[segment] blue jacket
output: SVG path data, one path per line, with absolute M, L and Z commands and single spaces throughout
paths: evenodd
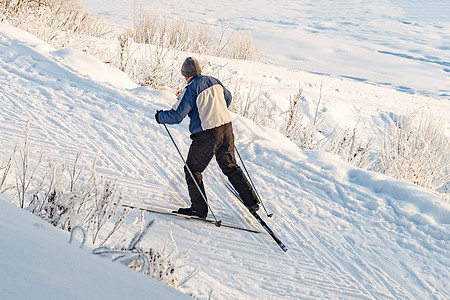
M 232 96 L 230 92 L 225 88 L 219 80 L 211 76 L 197 75 L 192 78 L 178 97 L 178 100 L 171 110 L 160 112 L 158 116 L 160 124 L 179 124 L 187 115 L 191 118 L 189 127 L 190 133 L 197 133 L 205 130 L 214 128 L 225 124 L 231 122 L 231 116 L 227 108 L 231 105 Z

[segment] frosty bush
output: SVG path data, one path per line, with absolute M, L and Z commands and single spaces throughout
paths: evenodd
M 189 22 L 187 16 L 173 21 L 164 15 L 152 14 L 141 9 L 138 18 L 134 20 L 133 28 L 128 29 L 125 33 L 119 34 L 115 33 L 112 27 L 105 23 L 101 18 L 91 15 L 86 9 L 83 2 L 79 0 L 36 0 L 32 1 L 10 0 L 3 0 L 0 5 L 0 21 L 4 22 L 29 32 L 56 48 L 74 48 L 88 53 L 123 71 L 138 84 L 160 89 L 177 90 L 182 83 L 179 74 L 181 63 L 175 63 L 180 51 L 189 51 L 200 55 L 205 54 L 238 59 L 261 60 L 261 54 L 257 46 L 252 40 L 249 32 L 232 30 L 229 22 L 223 21 L 219 31 L 208 25 Z M 99 46 L 97 38 L 117 39 L 117 52 L 113 53 L 105 47 Z
M 34 161 L 30 160 L 29 137 L 29 132 L 30 120 L 28 120 L 24 127 L 25 137 L 22 143 L 19 144 L 14 151 L 12 156 L 10 160 L 14 161 L 15 169 L 15 174 L 17 193 L 19 205 L 22 208 L 24 208 L 25 201 L 25 197 L 33 181 L 35 180 L 36 172 L 40 166 L 46 155 L 41 150 L 38 156 L 39 158 Z
M 135 50 L 134 57 L 125 59 L 127 67 L 123 68 L 124 60 L 122 55 L 124 51 L 119 46 L 119 61 L 113 60 L 113 65 L 124 70 L 136 83 L 158 89 L 164 89 L 177 90 L 183 82 L 179 74 L 182 62 L 177 62 L 180 51 L 185 51 L 202 55 L 210 55 L 230 58 L 252 60 L 261 60 L 260 51 L 251 38 L 250 33 L 242 31 L 232 30 L 230 24 L 223 21 L 220 32 L 209 25 L 189 22 L 187 16 L 173 20 L 164 15 L 147 12 L 141 8 L 138 18 L 134 20 L 133 29 L 126 31 L 135 44 L 131 44 Z
M 141 9 L 139 17 L 134 24 L 134 38 L 137 43 L 151 44 L 163 48 L 174 49 L 201 54 L 217 56 L 236 59 L 253 60 L 257 61 L 261 60 L 261 55 L 260 51 L 253 41 L 249 32 L 232 30 L 229 22 L 222 21 L 221 31 L 219 33 L 207 24 L 189 23 L 187 16 L 176 20 L 171 20 L 166 16 L 153 13 Z
M 13 152 L 13 155 L 10 156 L 9 160 L 5 163 L 2 162 L 0 166 L 0 194 L 7 190 L 9 188 L 8 184 L 11 173 L 12 163 L 12 158 L 14 154 Z
M 4 0 L 0 7 L 0 21 L 22 29 L 27 31 L 58 49 L 68 47 L 81 50 L 97 56 L 101 50 L 97 49 L 90 37 L 102 37 L 112 32 L 111 27 L 98 17 L 91 16 L 84 6 L 84 3 L 78 0 L 36 0 L 32 1 L 12 0 Z
M 126 248 L 115 249 L 105 246 L 100 247 L 93 250 L 93 253 L 102 256 L 109 257 L 114 261 L 119 262 L 136 271 L 150 276 L 171 286 L 176 287 L 180 286 L 195 275 L 198 271 L 197 267 L 188 275 L 184 278 L 180 280 L 177 272 L 177 260 L 185 256 L 185 253 L 179 254 L 173 237 L 171 235 L 171 245 L 167 242 L 159 249 L 156 250 L 152 248 L 145 249 L 140 246 L 139 245 L 143 238 L 148 232 L 154 221 L 150 221 L 145 227 L 142 232 L 137 232 L 132 239 Z
M 259 88 L 255 89 L 253 86 L 253 81 L 247 91 L 242 91 L 241 85 L 242 81 L 237 80 L 234 87 L 233 96 L 233 100 L 229 108 L 232 111 L 255 122 L 257 124 L 270 127 L 274 118 L 274 108 L 271 104 L 270 100 L 267 95 L 267 93 L 262 91 L 263 83 L 260 84 Z
M 376 169 L 378 171 L 396 178 L 405 180 L 435 191 L 448 184 L 450 180 L 450 143 L 444 134 L 444 123 L 424 114 L 412 113 L 398 118 L 387 126 L 384 137 L 383 146 Z
M 370 141 L 363 145 L 357 140 L 356 129 L 350 130 L 349 128 L 341 130 L 335 130 L 326 137 L 318 139 L 318 133 L 321 133 L 320 127 L 324 119 L 319 110 L 321 99 L 321 91 L 315 110 L 313 120 L 308 120 L 300 105 L 303 90 L 300 88 L 298 93 L 290 100 L 290 106 L 287 115 L 285 129 L 285 136 L 296 143 L 302 150 L 321 150 L 335 154 L 347 161 L 358 167 L 367 169 L 371 166 L 371 162 L 369 158 L 370 154 Z
M 310 150 L 320 150 L 334 153 L 359 168 L 368 169 L 386 174 L 395 178 L 411 182 L 441 194 L 442 199 L 449 198 L 450 184 L 450 143 L 444 134 L 444 123 L 435 119 L 431 116 L 426 116 L 418 113 L 402 116 L 387 126 L 383 141 L 382 153 L 374 153 L 372 146 L 373 139 L 363 142 L 357 135 L 357 128 L 347 128 L 340 130 L 336 130 L 324 137 L 320 127 L 324 117 L 319 113 L 320 99 L 318 101 L 314 117 L 309 117 L 305 114 L 301 105 L 302 89 L 300 88 L 298 93 L 290 98 L 290 106 L 286 113 L 285 125 L 278 130 L 298 145 L 301 149 Z M 234 100 L 230 109 L 239 114 L 252 120 L 261 125 L 274 127 L 270 122 L 273 118 L 273 111 L 267 106 L 270 101 L 262 89 L 262 85 L 257 93 L 253 93 L 252 84 L 246 95 L 242 93 L 240 85 L 237 83 L 233 94 Z
M 82 226 L 86 228 L 87 234 L 91 237 L 92 243 L 96 243 L 98 235 L 103 226 L 114 217 L 119 215 L 117 222 L 122 223 L 126 214 L 127 210 L 123 209 L 121 214 L 119 211 L 121 206 L 122 195 L 118 190 L 116 182 L 105 178 L 96 174 L 94 163 L 91 170 L 84 172 L 83 168 L 78 169 L 77 164 L 80 155 L 79 153 L 72 168 L 68 166 L 52 162 L 48 162 L 48 170 L 41 179 L 33 181 L 33 189 L 30 191 L 31 199 L 26 209 L 50 223 L 56 227 L 69 231 L 76 226 Z M 119 229 L 116 224 L 114 231 Z M 108 238 L 113 234 L 109 233 Z
M 107 236 L 108 239 L 115 230 L 119 228 L 126 216 L 127 210 L 120 211 L 122 197 L 118 190 L 116 182 L 97 175 L 95 171 L 95 160 L 90 170 L 77 166 L 82 153 L 78 153 L 72 166 L 50 161 L 46 153 L 41 150 L 35 152 L 29 147 L 30 121 L 27 121 L 24 127 L 25 136 L 22 142 L 18 143 L 7 162 L 0 164 L 0 193 L 15 190 L 13 202 L 59 228 L 68 231 L 79 225 L 85 227 L 94 244 L 102 227 L 112 219 L 119 216 L 113 229 Z
M 356 127 L 352 130 L 349 128 L 344 129 L 339 131 L 335 131 L 325 142 L 320 149 L 337 155 L 343 159 L 349 162 L 353 165 L 359 168 L 368 169 L 372 168 L 373 162 L 370 157 L 371 145 L 371 140 L 364 144 L 360 142 L 357 136 L 357 129 Z
M 24 126 L 25 136 L 23 141 L 16 146 L 8 162 L 0 164 L 0 193 L 16 188 L 15 199 L 11 202 L 17 202 L 22 207 L 58 228 L 71 232 L 70 243 L 76 231 L 80 231 L 83 237 L 81 248 L 89 236 L 93 244 L 101 245 L 93 253 L 109 256 L 132 269 L 151 276 L 167 284 L 175 287 L 180 286 L 197 273 L 197 268 L 180 281 L 177 271 L 176 261 L 185 257 L 185 253 L 179 255 L 175 242 L 171 236 L 172 244 L 166 243 L 160 248 L 156 250 L 152 248 L 144 249 L 138 246 L 152 224 L 151 221 L 142 231 L 135 234 L 128 247 L 119 249 L 103 246 L 123 225 L 130 209 L 121 208 L 122 196 L 118 188 L 117 181 L 108 180 L 95 172 L 96 158 L 90 168 L 80 166 L 81 152 L 77 153 L 72 165 L 61 164 L 47 159 L 47 155 L 40 151 L 36 162 L 36 153 L 32 151 L 29 143 L 30 121 Z M 112 228 L 108 231 L 103 230 L 103 241 L 99 243 L 97 239 L 101 230 L 109 223 Z M 9 177 L 16 177 L 16 185 L 9 183 Z
M 316 109 L 316 118 L 312 121 L 307 119 L 306 115 L 304 113 L 300 104 L 302 97 L 303 89 L 299 88 L 299 90 L 297 94 L 290 98 L 290 105 L 288 110 L 286 114 L 286 123 L 284 127 L 285 133 L 284 131 L 285 136 L 297 144 L 303 150 L 311 150 L 317 148 L 316 134 L 319 132 L 319 127 L 322 119 L 318 117 L 318 108 L 320 104 L 320 98 Z

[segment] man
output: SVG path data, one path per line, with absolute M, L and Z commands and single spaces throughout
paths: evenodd
M 234 138 L 230 114 L 228 108 L 232 99 L 231 93 L 225 88 L 219 80 L 213 77 L 201 75 L 201 67 L 195 58 L 189 57 L 183 62 L 181 73 L 185 78 L 187 85 L 179 96 L 177 101 L 171 110 L 165 111 L 158 110 L 155 116 L 156 121 L 161 124 L 179 124 L 187 115 L 191 118 L 189 128 L 192 140 L 184 169 L 187 184 L 192 207 L 179 209 L 178 213 L 206 218 L 208 211 L 207 199 L 202 179 L 202 173 L 205 169 L 214 155 L 221 169 L 239 194 L 244 203 L 251 212 L 258 211 L 259 203 L 255 193 L 245 175 L 237 164 L 234 151 Z

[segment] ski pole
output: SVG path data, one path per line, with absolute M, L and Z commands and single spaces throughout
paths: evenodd
M 214 213 L 207 200 L 205 195 L 201 189 L 199 185 L 192 172 L 188 166 L 182 154 L 172 136 L 166 125 L 167 124 L 163 124 L 169 136 L 172 141 L 182 160 L 185 166 L 194 182 L 202 197 L 205 202 L 215 221 L 215 225 L 219 227 L 221 226 L 222 221 L 217 219 Z
M 273 216 L 273 212 L 269 214 L 264 204 L 264 203 L 259 195 L 251 177 L 248 171 L 240 154 L 236 146 L 234 147 L 239 158 L 246 173 L 249 179 L 251 185 L 258 199 L 262 205 L 264 209 L 267 216 L 271 218 Z

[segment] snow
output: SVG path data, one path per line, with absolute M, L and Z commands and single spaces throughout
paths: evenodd
M 450 2 L 442 0 L 422 1 L 384 0 L 318 1 L 283 1 L 282 5 L 278 1 L 260 0 L 235 0 L 210 2 L 206 0 L 177 0 L 171 1 L 149 0 L 136 0 L 136 10 L 138 14 L 140 5 L 151 12 L 159 12 L 173 18 L 187 15 L 189 19 L 210 24 L 220 28 L 221 20 L 228 20 L 236 28 L 250 31 L 263 50 L 265 61 L 295 69 L 300 69 L 321 74 L 340 75 L 362 81 L 373 82 L 390 86 L 409 93 L 431 94 L 449 99 L 450 75 L 449 71 L 450 53 Z M 126 27 L 131 26 L 133 21 L 133 6 L 131 2 L 116 0 L 104 5 L 104 0 L 85 0 L 86 6 L 93 11 Z
M 2 245 L 0 252 L 2 258 L 0 278 L 0 294 L 3 299 L 129 299 L 131 295 L 138 298 L 147 298 L 149 294 L 158 299 L 188 299 L 186 295 L 155 280 L 151 280 L 107 259 L 92 255 L 88 250 L 79 248 L 79 243 L 75 241 L 69 245 L 69 233 L 60 231 L 44 221 L 4 201 L 0 201 L 2 216 L 0 220 L 0 241 Z
M 245 118 L 233 114 L 236 144 L 269 211 L 275 213 L 272 219 L 264 218 L 290 250 L 284 254 L 266 233 L 253 234 L 172 217 L 145 213 L 145 220 L 156 220 L 150 234 L 141 243 L 152 246 L 161 244 L 172 234 L 180 251 L 189 251 L 184 261 L 187 267 L 199 266 L 200 272 L 178 290 L 201 299 L 306 299 L 450 299 L 450 204 L 432 193 L 415 185 L 356 168 L 329 153 L 317 151 L 303 151 L 276 130 L 260 126 Z M 146 1 L 145 5 L 162 5 L 175 15 L 191 8 L 200 17 L 216 25 L 221 17 L 230 18 L 233 24 L 253 31 L 253 36 L 261 42 L 269 64 L 202 57 L 211 61 L 211 71 L 218 71 L 229 87 L 241 78 L 248 85 L 263 82 L 266 94 L 282 118 L 289 96 L 296 93 L 300 84 L 304 90 L 303 104 L 311 117 L 322 85 L 322 108 L 327 126 L 357 127 L 365 137 L 382 135 L 385 120 L 421 108 L 449 124 L 448 71 L 444 71 L 448 57 L 447 1 L 433 1 L 438 11 L 421 10 L 421 16 L 413 9 L 431 1 L 349 1 L 336 7 L 336 1 L 285 1 L 282 6 L 263 0 L 218 2 L 213 6 L 193 1 Z M 56 50 L 23 31 L 0 24 L 0 84 L 2 88 L 0 118 L 0 161 L 6 161 L 23 134 L 22 126 L 31 118 L 30 141 L 34 152 L 44 148 L 52 159 L 69 162 L 81 150 L 84 162 L 91 163 L 98 152 L 97 173 L 117 179 L 129 203 L 169 210 L 188 205 L 181 161 L 164 128 L 154 121 L 155 110 L 170 108 L 177 98 L 171 93 L 137 86 L 122 73 L 81 52 L 69 49 Z M 88 246 L 80 249 L 76 243 L 68 244 L 69 236 L 8 203 L 12 195 L 0 194 L 0 234 L 1 248 L 0 297 L 10 299 L 85 298 L 104 299 L 155 298 L 179 299 L 184 295 L 149 278 L 91 254 Z M 213 161 L 204 174 L 207 194 L 216 215 L 225 222 L 259 230 L 259 225 L 227 191 L 218 175 L 220 171 Z M 111 20 L 126 24 L 132 20 L 132 7 L 125 1 L 85 0 L 95 13 L 105 13 Z M 189 143 L 187 124 L 185 120 L 180 126 L 168 126 L 182 152 L 186 153 Z M 128 223 L 130 233 L 139 230 L 139 212 L 133 212 Z M 433 98 L 423 97 L 424 93 L 433 93 Z

